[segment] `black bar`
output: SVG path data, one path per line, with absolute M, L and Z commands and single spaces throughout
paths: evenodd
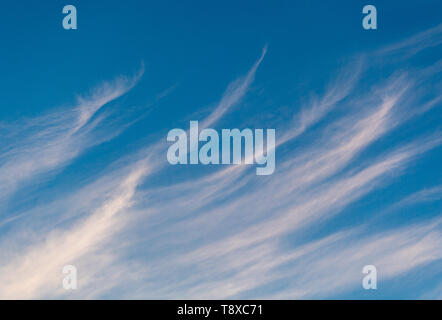
M 380 310 L 389 309 L 394 312 L 395 316 L 417 310 L 426 310 L 430 307 L 441 309 L 441 301 L 435 301 L 421 300 L 417 301 L 401 300 L 296 300 L 83 300 L 67 301 L 33 300 L 31 301 L 0 301 L 0 307 L 3 312 L 9 308 L 17 318 L 21 313 L 32 311 L 34 313 L 38 313 L 63 316 L 67 315 L 81 319 L 92 314 L 103 316 L 112 316 L 148 319 L 304 319 L 321 316 L 325 313 L 331 315 L 353 315 L 357 318 L 364 313 L 368 313 L 375 317 L 379 314 Z

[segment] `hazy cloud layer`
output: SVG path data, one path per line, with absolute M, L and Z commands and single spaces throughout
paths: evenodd
M 395 138 L 406 126 L 419 126 L 424 117 L 440 108 L 440 60 L 414 69 L 403 70 L 395 64 L 406 56 L 410 58 L 426 50 L 433 50 L 440 45 L 442 30 L 439 26 L 357 59 L 332 78 L 324 93 L 308 102 L 283 121 L 268 124 L 277 129 L 276 170 L 272 176 L 257 176 L 251 165 L 221 166 L 182 177 L 167 185 L 154 181 L 188 168 L 170 166 L 165 160 L 168 145 L 165 138 L 146 145 L 139 145 L 136 152 L 121 155 L 121 159 L 90 179 L 53 199 L 26 209 L 16 208 L 0 215 L 0 298 L 262 298 L 304 298 L 333 297 L 360 288 L 362 266 L 369 264 L 376 265 L 382 282 L 405 276 L 414 270 L 442 260 L 442 223 L 439 217 L 426 217 L 420 204 L 440 202 L 442 186 L 438 185 L 412 191 L 380 211 L 370 208 L 359 219 L 358 204 L 371 194 L 401 183 L 400 177 L 442 144 L 441 127 L 430 127 L 413 136 Z M 142 72 L 134 77 L 120 77 L 95 89 L 79 99 L 74 107 L 40 117 L 2 126 L 3 141 L 0 145 L 0 205 L 6 207 L 13 196 L 25 184 L 45 175 L 51 175 L 57 184 L 57 171 L 72 162 L 85 150 L 116 137 L 122 130 L 105 127 L 106 113 L 100 113 L 101 109 L 130 91 L 142 76 Z M 260 66 L 272 57 L 271 48 L 266 48 L 246 73 L 230 83 L 208 116 L 200 120 L 201 128 L 213 126 L 227 114 L 237 112 L 259 75 Z M 378 230 L 376 220 L 400 212 L 404 207 L 424 216 L 400 225 L 388 224 Z M 67 291 L 61 287 L 63 265 L 76 265 L 79 271 L 79 290 Z M 363 80 L 384 61 L 388 58 L 395 71 L 368 85 Z M 341 225 L 335 221 L 344 216 L 353 221 Z M 441 298 L 436 290 L 424 297 Z

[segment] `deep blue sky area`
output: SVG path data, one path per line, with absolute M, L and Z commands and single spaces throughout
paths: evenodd
M 140 86 L 144 92 L 154 94 L 179 83 L 180 101 L 169 104 L 167 113 L 173 108 L 177 115 L 212 102 L 211 97 L 218 95 L 231 78 L 244 72 L 244 66 L 255 60 L 265 43 L 269 46 L 269 58 L 260 70 L 261 76 L 271 86 L 273 82 L 288 83 L 284 91 L 291 90 L 292 84 L 313 81 L 318 74 L 325 75 L 353 54 L 379 47 L 389 42 L 436 25 L 440 19 L 437 1 L 399 1 L 381 2 L 377 4 L 379 29 L 375 32 L 366 32 L 361 27 L 363 1 L 339 1 L 335 2 L 313 1 L 159 1 L 75 1 L 69 3 L 78 6 L 78 30 L 64 30 L 61 24 L 63 16 L 61 11 L 66 1 L 13 1 L 2 4 L 0 33 L 2 41 L 1 59 L 2 79 L 1 88 L 4 107 L 0 109 L 2 119 L 39 113 L 46 108 L 52 108 L 73 99 L 75 93 L 82 93 L 98 83 L 121 73 L 135 72 L 143 60 L 146 66 L 147 75 Z

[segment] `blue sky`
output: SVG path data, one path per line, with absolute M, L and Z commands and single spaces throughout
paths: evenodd
M 16 1 L 1 5 L 1 49 L 0 168 L 0 298 L 105 298 L 169 298 L 392 299 L 442 299 L 442 210 L 441 60 L 442 26 L 440 1 L 337 2 L 311 1 L 158 1 L 73 1 L 78 13 L 78 30 L 63 30 L 62 25 L 64 1 Z M 208 121 L 211 128 L 276 128 L 276 171 L 270 176 L 256 176 L 254 165 L 171 166 L 166 160 L 168 130 L 189 127 L 189 120 Z M 78 267 L 79 289 L 70 292 L 62 289 L 62 267 L 69 264 Z M 376 4 L 379 29 L 366 31 L 361 27 L 363 5 Z M 361 285 L 363 265 L 376 265 L 378 273 L 378 290 L 364 290 Z

